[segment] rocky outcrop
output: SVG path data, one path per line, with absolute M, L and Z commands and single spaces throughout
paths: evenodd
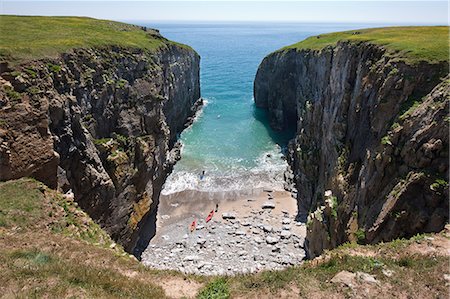
M 426 62 L 410 63 L 398 55 L 387 54 L 385 48 L 366 42 L 347 42 L 343 41 L 320 50 L 304 50 L 288 49 L 276 52 L 266 57 L 259 67 L 254 86 L 255 101 L 257 106 L 267 108 L 271 125 L 281 130 L 295 125 L 297 132 L 295 138 L 290 142 L 288 159 L 294 171 L 294 178 L 298 192 L 299 219 L 305 222 L 309 213 L 306 243 L 310 257 L 317 256 L 325 249 L 334 247 L 348 241 L 371 243 L 402 237 L 409 237 L 422 232 L 441 231 L 448 220 L 448 173 L 449 87 L 447 62 L 431 64 Z
M 0 117 L 0 179 L 5 180 L 28 176 L 32 176 L 54 188 L 58 187 L 64 191 L 72 190 L 78 204 L 116 240 L 130 252 L 135 246 L 139 231 L 151 213 L 155 213 L 162 186 L 179 154 L 178 135 L 201 104 L 199 85 L 199 56 L 191 48 L 167 42 L 157 50 L 150 50 L 115 47 L 78 49 L 68 52 L 53 60 L 42 60 L 26 63 L 13 68 L 4 63 L 1 68 Z

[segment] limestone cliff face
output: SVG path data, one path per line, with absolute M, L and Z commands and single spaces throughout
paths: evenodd
M 448 78 L 443 79 L 448 73 L 448 63 L 436 64 L 420 63 L 412 65 L 394 55 L 387 55 L 384 48 L 368 43 L 340 42 L 335 46 L 318 51 L 308 50 L 287 50 L 273 53 L 264 59 L 260 66 L 255 80 L 254 90 L 256 106 L 267 108 L 272 126 L 278 129 L 296 126 L 297 134 L 290 144 L 288 159 L 294 171 L 294 179 L 298 192 L 299 218 L 304 221 L 308 220 L 307 250 L 311 257 L 319 255 L 324 249 L 331 248 L 348 241 L 356 241 L 372 243 L 410 236 L 422 232 L 440 231 L 448 220 L 448 175 L 449 87 Z
M 3 64 L 1 70 L 0 113 L 0 179 L 4 180 L 27 176 L 31 176 L 63 191 L 72 190 L 79 205 L 115 239 L 129 251 L 135 246 L 139 231 L 149 215 L 155 212 L 162 186 L 179 154 L 179 145 L 175 140 L 201 103 L 199 85 L 199 55 L 189 48 L 169 43 L 157 51 L 117 48 L 79 49 L 66 53 L 55 59 L 30 62 L 11 69 L 7 64 Z

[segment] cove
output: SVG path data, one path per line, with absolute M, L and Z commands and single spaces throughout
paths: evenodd
M 275 132 L 269 127 L 265 112 L 255 107 L 253 99 L 253 82 L 259 64 L 266 55 L 285 45 L 294 43 L 311 35 L 355 27 L 355 25 L 315 24 L 236 23 L 166 24 L 142 24 L 150 27 L 158 28 L 163 35 L 172 40 L 189 45 L 201 55 L 201 93 L 206 102 L 203 110 L 194 124 L 182 133 L 181 140 L 183 144 L 182 157 L 167 180 L 162 194 L 165 195 L 186 190 L 209 191 L 248 191 L 256 188 L 269 187 L 277 189 L 283 189 L 283 173 L 286 169 L 287 164 L 282 158 L 282 150 L 292 136 L 295 128 L 290 132 Z M 201 171 L 207 172 L 204 179 L 200 180 Z

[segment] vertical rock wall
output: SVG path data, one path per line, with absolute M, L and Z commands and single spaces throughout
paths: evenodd
M 31 62 L 11 69 L 7 64 L 2 65 L 1 74 L 2 86 L 0 94 L 0 179 L 4 180 L 27 176 L 35 177 L 53 187 L 57 186 L 64 191 L 72 190 L 79 205 L 128 251 L 133 251 L 140 230 L 149 214 L 155 213 L 162 186 L 179 154 L 179 145 L 175 140 L 201 103 L 199 81 L 199 56 L 189 48 L 169 43 L 157 51 L 118 48 L 114 47 L 98 49 L 78 49 L 62 55 L 59 59 Z
M 372 243 L 402 237 L 409 237 L 417 233 L 441 230 L 448 219 L 448 141 L 449 119 L 448 111 L 449 97 L 447 62 L 436 64 L 420 63 L 412 65 L 393 55 L 387 55 L 384 48 L 368 43 L 339 42 L 336 46 L 317 51 L 309 50 L 287 50 L 273 53 L 264 59 L 259 68 L 254 85 L 255 102 L 258 107 L 267 107 L 272 127 L 279 129 L 296 126 L 297 134 L 290 144 L 288 159 L 294 171 L 295 181 L 298 190 L 299 220 L 308 221 L 307 247 L 312 258 L 327 248 L 331 248 L 348 241 L 355 241 Z

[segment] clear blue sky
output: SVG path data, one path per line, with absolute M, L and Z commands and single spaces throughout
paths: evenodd
M 271 21 L 324 22 L 365 22 L 388 23 L 428 24 L 448 24 L 448 1 L 332 1 L 311 0 L 307 1 L 169 1 L 69 1 L 65 0 L 49 1 L 0 0 L 0 9 L 2 14 L 36 15 L 64 15 L 87 16 L 98 18 L 118 20 L 173 21 Z

